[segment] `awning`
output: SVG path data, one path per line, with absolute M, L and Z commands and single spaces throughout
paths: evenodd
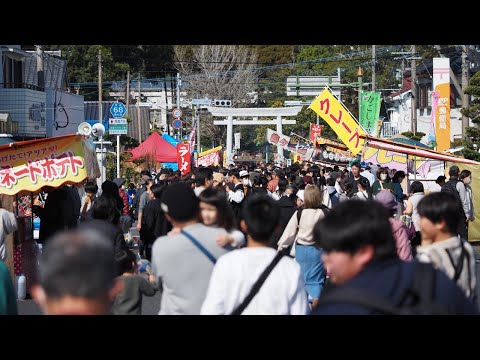
M 404 144 L 401 145 L 387 140 L 377 138 L 373 139 L 369 137 L 367 140 L 366 146 L 390 151 L 400 153 L 426 158 L 465 164 L 480 165 L 480 162 L 478 162 L 460 157 L 438 152 L 433 150 L 422 149 L 417 147 Z

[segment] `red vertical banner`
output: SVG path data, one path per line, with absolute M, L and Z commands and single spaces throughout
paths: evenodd
M 310 125 L 310 139 L 311 141 L 315 141 L 316 138 L 321 136 L 323 125 L 311 124 Z
M 183 175 L 188 173 L 191 171 L 191 167 L 190 160 L 191 162 L 190 148 L 190 144 L 186 143 L 178 143 L 177 146 L 177 159 L 178 167 L 182 174 Z

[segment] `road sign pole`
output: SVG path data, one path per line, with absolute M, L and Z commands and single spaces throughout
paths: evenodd
M 120 135 L 117 135 L 117 177 L 120 178 Z

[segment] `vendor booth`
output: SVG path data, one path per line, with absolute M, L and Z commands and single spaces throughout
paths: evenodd
M 34 215 L 31 209 L 33 204 L 42 206 L 45 198 L 41 191 L 44 186 L 48 186 L 56 188 L 66 184 L 81 185 L 88 179 L 92 180 L 100 177 L 100 170 L 95 152 L 95 147 L 91 139 L 80 135 L 67 135 L 61 136 L 13 143 L 0 146 L 0 195 L 3 207 L 17 215 L 18 229 L 14 234 L 13 239 L 7 239 L 7 250 L 8 254 L 6 264 L 11 274 L 18 275 L 25 274 L 27 283 L 27 294 L 31 285 L 35 282 L 37 274 L 37 245 L 33 236 Z

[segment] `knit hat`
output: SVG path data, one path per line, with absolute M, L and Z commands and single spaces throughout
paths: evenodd
M 377 194 L 374 199 L 376 201 L 380 203 L 388 209 L 392 209 L 393 210 L 397 209 L 398 205 L 398 204 L 392 192 L 388 190 L 384 190 L 377 193 Z
M 305 184 L 313 184 L 313 181 L 311 176 L 307 175 L 305 175 L 304 177 L 303 175 L 303 180 Z
M 304 202 L 304 190 L 299 190 L 296 195 L 298 198 Z
M 194 219 L 198 211 L 199 205 L 199 201 L 192 188 L 181 182 L 176 182 L 169 185 L 164 191 L 161 201 L 161 207 L 163 211 L 177 221 L 185 221 Z
M 239 173 L 239 177 L 241 178 L 245 177 L 249 175 L 249 172 L 245 170 L 241 170 Z

